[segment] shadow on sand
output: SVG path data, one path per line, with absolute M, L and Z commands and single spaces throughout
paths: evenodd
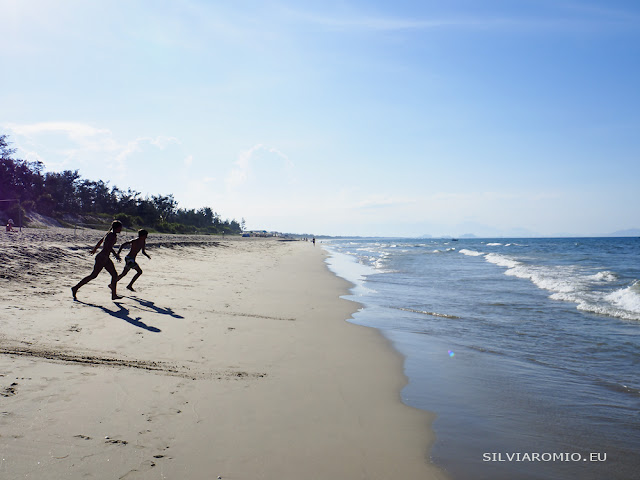
M 175 313 L 171 308 L 165 308 L 156 306 L 155 303 L 149 300 L 145 300 L 136 296 L 130 296 L 126 298 L 137 301 L 142 307 L 146 307 L 147 311 L 151 311 L 155 312 L 159 314 L 168 315 L 174 318 L 183 319 L 184 317 L 180 315 Z
M 141 321 L 141 317 L 132 318 L 130 315 L 130 310 L 117 301 L 112 302 L 120 309 L 118 310 L 112 310 L 103 306 L 77 300 L 75 300 L 79 303 L 99 309 L 112 316 L 125 321 L 135 326 L 151 332 L 158 333 L 162 331 L 156 327 L 150 326 Z

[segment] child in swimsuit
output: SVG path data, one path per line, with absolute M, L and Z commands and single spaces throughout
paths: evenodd
M 76 298 L 77 291 L 84 285 L 97 277 L 100 272 L 103 268 L 107 270 L 111 276 L 112 280 L 109 286 L 112 292 L 112 300 L 123 298 L 117 295 L 116 290 L 116 286 L 118 279 L 117 271 L 110 257 L 112 253 L 118 261 L 121 261 L 119 254 L 114 251 L 114 247 L 117 240 L 117 234 L 121 232 L 122 228 L 122 223 L 116 220 L 112 222 L 111 228 L 107 233 L 96 245 L 90 252 L 91 255 L 95 254 L 100 245 L 104 243 L 102 250 L 96 255 L 94 268 L 91 274 L 84 278 L 75 286 L 71 288 L 74 301 Z
M 136 274 L 129 283 L 126 288 L 131 291 L 135 291 L 133 288 L 133 283 L 141 276 L 143 272 L 136 261 L 136 255 L 141 251 L 148 259 L 152 258 L 145 252 L 145 243 L 148 233 L 146 230 L 142 229 L 138 231 L 138 238 L 124 243 L 119 247 L 118 255 L 124 247 L 130 245 L 130 252 L 125 257 L 125 267 L 122 273 L 118 277 L 118 281 L 124 277 L 132 269 L 136 270 Z

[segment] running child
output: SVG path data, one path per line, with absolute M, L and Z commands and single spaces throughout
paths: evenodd
M 132 269 L 136 270 L 136 274 L 129 283 L 126 288 L 131 291 L 135 292 L 133 285 L 136 280 L 142 275 L 143 271 L 137 263 L 136 260 L 136 255 L 141 251 L 148 259 L 152 258 L 145 252 L 145 244 L 148 233 L 146 230 L 142 229 L 138 231 L 138 238 L 124 243 L 120 247 L 117 253 L 119 254 L 124 247 L 130 245 L 130 252 L 125 257 L 125 267 L 122 273 L 118 277 L 118 281 L 128 274 L 128 272 Z
M 110 229 L 105 235 L 90 252 L 91 255 L 95 254 L 99 247 L 104 244 L 102 249 L 97 255 L 95 259 L 95 264 L 92 273 L 83 279 L 75 286 L 71 288 L 74 301 L 76 298 L 77 291 L 84 285 L 97 277 L 100 272 L 104 267 L 111 276 L 112 280 L 109 286 L 112 292 L 112 300 L 123 298 L 117 295 L 116 290 L 116 286 L 118 279 L 117 271 L 110 257 L 112 253 L 118 261 L 121 261 L 119 254 L 113 250 L 117 240 L 117 234 L 121 232 L 122 226 L 121 221 L 113 221 Z

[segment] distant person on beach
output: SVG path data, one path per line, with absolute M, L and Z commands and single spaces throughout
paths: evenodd
M 145 244 L 148 234 L 147 230 L 142 229 L 138 231 L 138 238 L 124 243 L 120 247 L 117 253 L 119 255 L 122 249 L 130 244 L 130 252 L 125 257 L 125 267 L 122 273 L 118 277 L 118 281 L 122 279 L 132 269 L 136 270 L 136 274 L 129 283 L 126 288 L 131 291 L 135 292 L 133 285 L 136 280 L 142 275 L 143 271 L 137 263 L 136 260 L 136 255 L 141 251 L 148 259 L 152 258 L 145 252 Z
M 6 227 L 6 232 L 13 232 L 13 228 L 14 222 L 12 219 L 9 219 L 7 224 Z
M 121 232 L 122 228 L 122 223 L 116 220 L 112 222 L 111 228 L 90 252 L 91 255 L 95 254 L 99 247 L 103 244 L 103 247 L 96 257 L 93 272 L 88 276 L 83 279 L 75 286 L 71 288 L 74 300 L 76 299 L 77 291 L 84 285 L 97 277 L 101 270 L 105 268 L 111 276 L 112 280 L 109 286 L 112 292 L 112 300 L 123 298 L 117 295 L 116 290 L 116 286 L 118 279 L 118 275 L 114 265 L 110 258 L 111 253 L 115 256 L 118 261 L 121 261 L 119 254 L 114 251 L 114 247 L 117 240 L 117 234 Z
M 315 246 L 316 241 L 315 236 L 312 240 L 313 245 Z

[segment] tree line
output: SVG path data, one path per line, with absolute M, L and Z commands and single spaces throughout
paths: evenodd
M 188 209 L 178 208 L 178 203 L 172 195 L 152 195 L 141 199 L 141 193 L 128 188 L 126 191 L 101 180 L 95 181 L 83 179 L 77 171 L 67 170 L 60 172 L 45 172 L 42 162 L 13 158 L 16 150 L 11 148 L 7 135 L 0 135 L 0 200 L 20 200 L 14 203 L 4 202 L 0 203 L 0 209 L 17 218 L 22 213 L 35 212 L 58 219 L 63 218 L 66 214 L 83 215 L 91 215 L 119 219 L 126 227 L 133 228 L 141 227 L 167 233 L 225 233 L 234 234 L 241 233 L 243 226 L 235 220 L 222 220 L 220 216 L 209 207 L 197 209 Z

